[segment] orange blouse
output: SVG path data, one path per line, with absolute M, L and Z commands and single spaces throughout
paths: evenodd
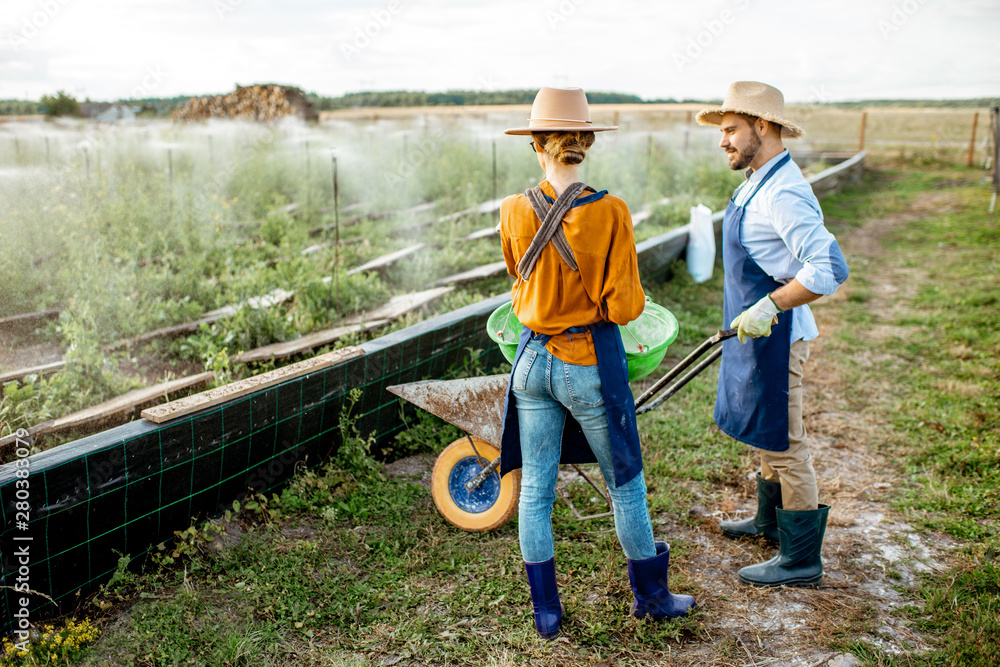
M 598 200 L 571 208 L 563 220 L 563 229 L 576 258 L 579 271 L 571 271 L 551 242 L 544 248 L 528 281 L 517 280 L 511 290 L 515 314 L 523 324 L 538 333 L 553 335 L 546 347 L 555 356 L 565 362 L 581 365 L 597 365 L 597 358 L 591 334 L 566 334 L 565 329 L 605 320 L 623 325 L 637 318 L 644 309 L 645 295 L 640 282 L 632 223 L 627 204 L 621 199 L 609 194 Z M 501 206 L 501 242 L 508 273 L 516 277 L 516 267 L 541 225 L 524 193 L 506 197 Z M 547 196 L 555 198 L 555 191 L 548 181 L 542 181 L 540 187 Z M 584 191 L 579 198 L 591 196 L 592 192 Z

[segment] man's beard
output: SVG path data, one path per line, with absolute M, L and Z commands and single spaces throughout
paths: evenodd
M 754 132 L 751 143 L 744 149 L 738 150 L 736 161 L 730 163 L 731 170 L 742 170 L 747 168 L 755 158 L 761 147 L 761 142 L 758 134 Z

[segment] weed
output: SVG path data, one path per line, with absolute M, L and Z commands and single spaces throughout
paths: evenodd
M 0 659 L 5 667 L 31 667 L 48 665 L 71 664 L 85 654 L 86 648 L 98 638 L 100 633 L 98 629 L 92 625 L 89 619 L 85 618 L 81 622 L 70 618 L 61 628 L 50 624 L 42 625 L 40 629 L 33 632 L 29 640 L 16 643 L 5 637 L 2 641 Z

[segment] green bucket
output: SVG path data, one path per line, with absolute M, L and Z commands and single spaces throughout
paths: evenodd
M 625 327 L 619 325 L 628 364 L 629 382 L 639 379 L 651 374 L 661 362 L 669 345 L 674 341 L 678 333 L 678 327 L 676 319 L 670 311 L 648 300 L 644 310 L 640 316 Z M 508 302 L 496 309 L 489 318 L 487 323 L 488 335 L 500 348 L 505 358 L 513 365 L 522 327 L 521 323 L 511 311 L 512 304 Z M 638 350 L 640 343 L 642 347 L 642 353 Z

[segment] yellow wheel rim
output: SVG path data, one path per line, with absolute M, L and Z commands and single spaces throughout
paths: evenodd
M 520 481 L 520 470 L 512 471 L 501 479 L 498 472 L 492 473 L 480 487 L 471 492 L 465 489 L 465 483 L 481 471 L 486 465 L 500 455 L 497 448 L 474 436 L 467 436 L 454 441 L 437 458 L 432 475 L 432 496 L 439 511 L 450 524 L 469 532 L 480 532 L 493 530 L 507 522 L 517 509 Z M 482 465 L 476 454 L 476 449 L 487 463 Z M 475 450 L 470 442 L 470 437 L 475 443 Z

